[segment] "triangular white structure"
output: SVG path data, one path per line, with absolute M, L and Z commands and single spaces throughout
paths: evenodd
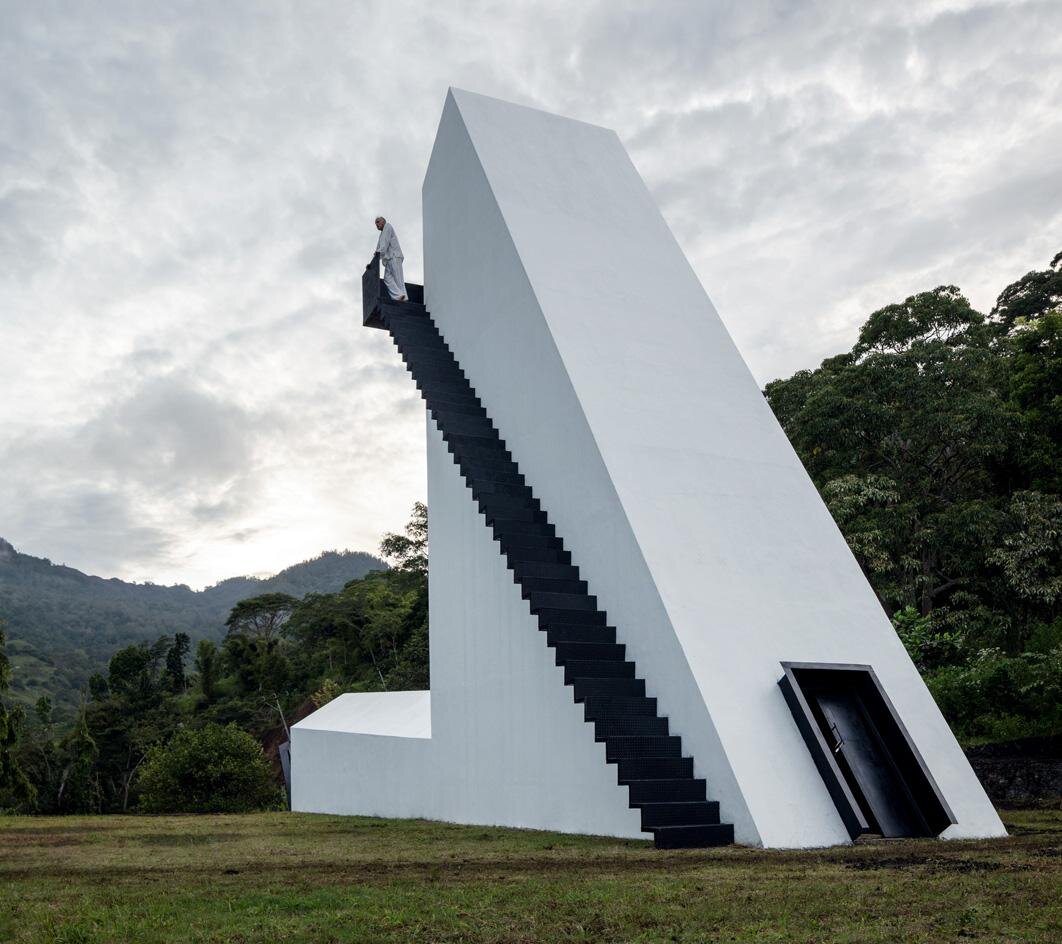
M 448 96 L 424 186 L 425 306 L 579 571 L 655 702 L 739 842 L 790 847 L 848 842 L 862 811 L 877 810 L 874 784 L 860 781 L 858 737 L 877 737 L 912 810 L 948 837 L 1003 835 L 1002 824 L 617 136 L 601 128 L 454 89 Z M 630 836 L 641 835 L 642 819 L 578 704 L 531 611 L 435 420 L 428 419 L 432 695 L 344 696 L 292 730 L 293 807 L 302 810 L 408 816 Z M 405 738 L 369 717 L 405 717 Z M 397 336 L 409 314 L 384 312 L 383 321 Z M 834 696 L 867 707 L 854 722 Z M 847 694 L 827 691 L 835 678 L 849 679 Z

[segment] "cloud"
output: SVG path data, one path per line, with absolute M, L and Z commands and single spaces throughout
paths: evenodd
M 420 186 L 447 86 L 458 85 L 617 128 L 757 377 L 764 382 L 847 348 L 870 310 L 942 282 L 960 284 L 983 309 L 1005 284 L 1055 254 L 1062 215 L 1057 156 L 1062 150 L 1062 43 L 1052 2 L 932 0 L 863 5 L 787 0 L 537 3 L 462 2 L 363 4 L 126 1 L 78 8 L 9 3 L 0 35 L 0 458 L 0 533 L 21 548 L 108 575 L 204 584 L 234 573 L 272 571 L 328 547 L 374 548 L 382 532 L 400 529 L 414 500 L 424 498 L 423 409 L 385 337 L 358 329 L 358 274 L 374 242 L 373 217 L 382 212 L 399 225 L 411 281 L 420 278 Z

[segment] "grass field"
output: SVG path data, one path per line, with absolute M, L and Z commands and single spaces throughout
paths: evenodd
M 661 852 L 644 843 L 422 822 L 275 814 L 187 817 L 0 818 L 0 941 L 96 942 L 715 941 L 785 942 L 1062 941 L 1062 811 L 1006 813 L 1011 839 L 988 842 L 881 842 L 825 851 L 771 852 L 741 848 Z

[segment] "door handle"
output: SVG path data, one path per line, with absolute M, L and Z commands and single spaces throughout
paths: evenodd
M 836 743 L 833 745 L 832 750 L 835 754 L 839 753 L 845 742 L 835 723 L 831 723 L 830 730 L 836 738 Z

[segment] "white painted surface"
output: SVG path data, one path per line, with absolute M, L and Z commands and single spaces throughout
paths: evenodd
M 431 699 L 429 691 L 403 691 L 395 692 L 350 693 L 340 695 L 292 727 L 296 729 L 410 738 L 431 738 Z
M 428 422 L 428 455 L 431 558 L 430 587 L 431 691 L 343 695 L 292 728 L 292 807 L 297 811 L 426 818 L 473 824 L 498 825 L 646 839 L 638 813 L 630 808 L 627 788 L 618 786 L 614 766 L 606 765 L 604 744 L 595 743 L 593 726 L 586 723 L 547 645 L 434 423 Z
M 611 131 L 463 92 L 448 97 L 424 187 L 425 276 L 427 305 L 599 599 L 697 766 L 742 841 L 780 847 L 845 843 L 848 838 L 777 687 L 781 660 L 872 663 L 959 821 L 947 835 L 1000 836 L 1002 825 L 712 306 L 620 143 Z

